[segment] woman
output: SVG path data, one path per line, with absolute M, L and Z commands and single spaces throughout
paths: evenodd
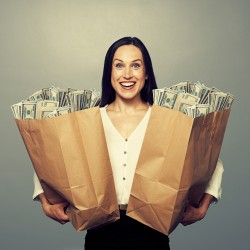
M 124 37 L 111 45 L 106 55 L 102 81 L 102 97 L 100 105 L 100 110 L 109 153 L 115 184 L 117 197 L 121 212 L 121 219 L 113 223 L 100 227 L 96 229 L 88 230 L 85 241 L 85 249 L 145 249 L 170 249 L 168 236 L 146 226 L 125 215 L 134 174 L 142 143 L 151 111 L 151 106 L 153 102 L 152 90 L 157 88 L 150 56 L 144 44 L 138 38 Z M 212 200 L 220 198 L 220 186 L 223 167 L 220 161 L 218 161 L 217 167 L 198 208 L 187 205 L 182 222 L 183 226 L 196 222 L 204 217 Z M 68 221 L 68 217 L 64 212 L 64 208 L 68 203 L 62 203 L 54 205 L 49 204 L 37 180 L 35 180 L 35 187 L 34 197 L 39 196 L 44 211 L 47 216 L 63 224 Z

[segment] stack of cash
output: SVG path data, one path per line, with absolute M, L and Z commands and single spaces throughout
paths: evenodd
M 154 104 L 179 111 L 194 118 L 200 116 L 205 115 L 211 112 L 215 112 L 224 109 L 230 109 L 234 100 L 234 96 L 229 93 L 225 93 L 214 87 L 210 88 L 199 82 L 188 81 L 184 82 L 181 82 L 172 86 L 169 88 L 154 89 L 153 92 Z
M 14 115 L 15 119 L 38 119 L 54 117 L 80 110 L 90 108 L 99 105 L 101 94 L 96 89 L 84 90 L 78 90 L 69 88 L 67 89 L 61 89 L 53 86 L 49 88 L 44 88 L 32 94 L 29 98 L 11 106 L 12 111 Z

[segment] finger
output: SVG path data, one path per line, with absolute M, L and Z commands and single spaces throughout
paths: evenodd
M 62 221 L 69 221 L 69 216 L 63 212 L 65 211 L 63 210 L 61 211 L 59 211 L 57 216 L 59 220 L 60 219 Z
M 58 204 L 60 204 L 60 206 L 65 207 L 69 206 L 69 202 L 63 202 Z
M 61 206 L 63 205 L 61 203 L 60 205 L 55 211 L 56 215 L 55 213 L 56 217 L 60 220 L 67 221 L 69 220 L 69 217 L 67 213 L 66 215 L 64 208 L 65 210 L 65 206 Z
M 65 223 L 69 222 L 69 220 L 65 220 L 60 218 L 58 218 L 54 219 L 54 220 L 61 224 L 67 224 Z
M 69 210 L 68 212 L 69 204 L 66 204 L 68 205 L 64 207 L 64 213 L 68 215 L 68 214 Z

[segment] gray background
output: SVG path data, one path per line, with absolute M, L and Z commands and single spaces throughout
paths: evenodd
M 58 1 L 36 0 L 0 0 L 0 82 L 1 146 L 0 155 L 1 159 L 0 192 L 1 201 L 0 210 L 0 249 L 7 250 L 46 250 L 72 250 L 83 249 L 84 233 L 77 233 L 70 224 L 62 226 L 44 216 L 40 204 L 31 200 L 33 190 L 32 175 L 32 166 L 10 110 L 10 105 L 27 97 L 35 91 L 53 84 L 62 88 L 71 86 L 79 89 L 95 87 L 100 89 L 100 84 L 104 57 L 107 49 L 116 40 L 124 36 L 137 36 L 145 43 L 151 55 L 158 84 L 161 88 L 185 80 L 198 80 L 205 83 L 210 87 L 215 86 L 224 91 L 233 93 L 236 98 L 226 131 L 221 154 L 225 169 L 223 184 L 223 198 L 218 204 L 211 207 L 205 219 L 188 227 L 179 226 L 171 236 L 171 246 L 173 250 L 184 249 L 188 250 L 249 249 L 249 164 L 250 160 L 249 143 L 249 92 L 250 53 L 249 49 L 250 1 L 245 0 L 183 0 L 179 1 L 169 0 L 120 0 L 112 1 L 62 0 Z

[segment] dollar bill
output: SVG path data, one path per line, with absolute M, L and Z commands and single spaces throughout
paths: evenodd
M 77 111 L 78 109 L 77 110 L 78 103 L 77 103 L 78 101 L 76 100 L 80 99 L 76 97 L 84 93 L 82 92 L 84 91 L 79 91 L 75 90 L 77 91 L 69 91 L 68 94 L 68 105 L 70 105 L 72 109 L 72 111 Z M 79 104 L 80 106 L 80 101 Z
M 49 116 L 52 112 L 56 111 L 57 107 L 53 107 L 51 106 L 49 107 L 41 107 L 40 113 L 40 117 L 41 119 L 49 117 Z
M 224 105 L 222 104 L 225 103 L 227 95 L 226 93 L 220 92 L 215 92 L 215 111 L 218 111 L 222 109 L 220 108 Z
M 43 101 L 38 101 L 36 104 L 36 117 L 39 118 L 44 118 L 42 117 L 41 116 L 41 109 L 45 107 L 52 107 L 57 108 L 59 106 L 59 102 L 57 101 L 45 100 L 41 100 Z
M 59 103 L 59 107 L 61 107 L 65 106 L 66 98 L 66 94 L 67 96 L 68 91 L 67 89 L 63 89 L 57 88 L 58 96 L 58 100 L 57 100 Z
M 64 106 L 66 107 L 61 107 L 57 108 L 51 112 L 46 114 L 46 117 L 49 118 L 60 116 L 66 114 L 71 113 L 71 107 L 69 106 Z
M 161 99 L 160 105 L 164 107 L 172 109 L 173 108 L 178 94 L 177 92 L 172 90 L 168 88 L 165 88 L 164 91 L 163 95 Z
M 179 111 L 183 113 L 185 113 L 185 109 L 188 107 L 192 106 L 196 104 L 193 100 L 185 99 L 181 99 L 183 100 L 180 100 L 178 105 L 174 106 L 174 109 Z
M 14 117 L 14 118 L 19 120 L 22 119 L 22 102 L 18 102 L 20 103 L 17 103 L 11 106 L 11 109 L 13 113 Z
M 191 94 L 200 98 L 202 94 L 203 86 L 199 83 L 201 82 L 196 82 L 188 81 L 187 84 L 187 92 Z
M 32 101 L 23 101 L 22 104 L 22 118 L 23 120 L 30 119 L 36 119 L 36 102 Z
M 199 97 L 192 95 L 188 93 L 178 93 L 173 109 L 176 110 L 180 110 L 178 111 L 184 112 L 184 108 L 188 106 L 191 106 L 198 103 L 200 99 Z
M 210 105 L 208 104 L 196 104 L 195 107 L 195 112 L 194 117 L 197 117 L 205 115 L 209 113 L 210 111 Z
M 233 102 L 235 98 L 231 93 L 227 93 L 227 97 L 226 98 L 225 103 L 224 103 L 222 108 L 226 109 L 230 109 L 232 106 Z
M 165 88 L 160 88 L 162 89 L 155 89 L 153 90 L 153 94 L 154 104 L 156 105 L 160 105 L 160 104 L 162 100 L 163 95 L 165 90 Z
M 208 103 L 210 106 L 210 111 L 213 112 L 215 111 L 215 96 L 214 92 L 210 92 L 208 95 Z
M 91 107 L 91 101 L 92 91 L 88 90 L 84 90 L 83 107 L 82 105 L 81 109 L 87 109 Z
M 226 99 L 227 96 L 228 95 L 222 92 L 210 92 L 208 96 L 208 102 L 210 106 L 210 112 L 214 112 L 219 111 L 221 106 L 222 106 Z
M 208 102 L 208 96 L 211 91 L 211 88 L 204 86 L 202 86 L 202 89 L 200 99 L 201 97 L 200 102 L 202 104 L 207 104 Z
M 91 99 L 90 107 L 94 107 L 98 105 L 100 103 L 100 99 L 101 95 L 99 91 L 98 91 L 94 88 L 89 90 L 92 92 Z
M 175 90 L 180 90 L 186 92 L 187 92 L 187 85 L 188 81 L 184 82 L 181 82 L 177 84 L 171 86 L 170 89 Z
M 71 113 L 71 107 L 69 106 L 63 106 L 65 107 L 61 107 L 57 108 L 56 113 L 57 111 L 57 116 L 63 115 L 66 114 Z
M 191 105 L 193 106 L 189 106 L 185 107 L 183 113 L 194 118 L 195 118 L 196 105 Z
M 49 88 L 43 88 L 42 91 L 43 100 L 49 100 L 50 96 L 50 93 Z
M 53 86 L 49 88 L 49 100 L 56 101 L 60 100 L 59 99 L 58 93 L 58 89 L 55 87 Z
M 177 95 L 181 97 L 181 99 L 193 101 L 193 102 L 198 103 L 200 99 L 198 96 L 193 95 L 189 93 L 181 93 Z
M 37 91 L 33 94 L 27 98 L 27 101 L 36 101 L 43 100 L 43 95 L 42 90 L 38 90 L 40 91 Z

